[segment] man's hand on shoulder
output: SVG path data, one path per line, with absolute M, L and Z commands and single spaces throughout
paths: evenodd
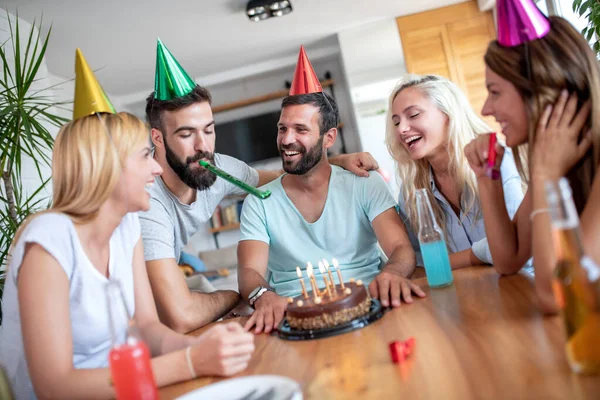
M 360 152 L 358 153 L 344 154 L 333 157 L 330 159 L 330 163 L 338 166 L 357 175 L 357 176 L 368 177 L 369 175 L 368 171 L 380 169 L 377 162 L 369 152 Z
M 391 307 L 400 307 L 402 300 L 407 303 L 412 303 L 412 292 L 421 298 L 426 296 L 420 287 L 408 279 L 392 269 L 383 269 L 374 279 L 369 286 L 369 290 L 372 296 L 379 299 L 383 307 L 389 307 L 391 302 Z
M 288 303 L 286 298 L 278 295 L 273 292 L 267 291 L 254 303 L 255 311 L 245 325 L 244 329 L 248 331 L 254 326 L 257 334 L 262 332 L 269 333 L 277 327 L 283 318 Z

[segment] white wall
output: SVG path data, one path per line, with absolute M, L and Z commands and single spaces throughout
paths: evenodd
M 406 68 L 395 18 L 390 18 L 338 33 L 344 68 L 346 72 L 357 122 L 359 135 L 364 151 L 369 151 L 377 160 L 380 166 L 390 177 L 389 186 L 396 198 L 398 193 L 394 161 L 389 154 L 385 145 L 385 126 L 389 95 L 395 85 L 406 73 Z
M 59 101 L 72 98 L 72 88 L 70 91 L 71 95 L 67 97 L 66 93 L 70 90 L 63 88 L 49 88 L 60 81 L 48 72 L 45 60 L 40 67 L 36 79 L 31 88 L 31 93 L 45 89 L 44 94 L 55 98 Z M 25 155 L 22 161 L 22 184 L 25 194 L 32 194 L 40 185 L 43 180 L 51 176 L 51 169 L 50 165 L 43 165 L 41 169 L 42 179 L 40 177 L 31 158 Z M 3 43 L 10 38 L 10 33 L 9 24 L 5 13 L 0 13 L 0 43 Z M 19 26 L 22 43 L 22 48 L 21 53 L 24 54 L 27 36 L 31 28 L 31 24 L 19 18 Z M 5 44 L 5 49 L 8 53 L 8 60 L 10 66 L 14 60 L 12 46 L 10 41 Z M 49 131 L 54 138 L 59 130 L 57 128 L 48 123 L 43 124 Z M 40 194 L 39 198 L 51 196 L 51 182 L 46 188 L 45 192 Z M 17 28 L 15 26 L 16 17 L 11 14 L 11 18 L 13 30 Z M 50 112 L 61 113 L 61 110 L 51 109 Z M 51 160 L 51 152 L 49 149 L 46 153 Z
M 492 9 L 495 9 L 496 0 L 477 0 L 478 7 L 480 11 L 485 12 L 483 11 L 488 11 Z

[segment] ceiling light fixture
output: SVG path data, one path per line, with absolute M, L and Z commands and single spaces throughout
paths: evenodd
M 290 13 L 293 9 L 290 0 L 285 0 L 281 1 L 277 0 L 250 0 L 247 4 L 247 8 L 246 13 L 249 19 L 256 22 L 273 17 L 279 17 Z

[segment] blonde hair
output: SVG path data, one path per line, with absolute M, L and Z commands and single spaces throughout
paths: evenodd
M 429 163 L 425 158 L 418 160 L 413 160 L 401 142 L 397 139 L 396 128 L 392 120 L 393 110 L 393 102 L 402 91 L 410 87 L 416 88 L 429 98 L 434 104 L 448 119 L 448 125 L 447 129 L 448 137 L 447 148 L 449 156 L 448 172 L 455 178 L 457 188 L 461 201 L 460 207 L 466 215 L 479 201 L 477 180 L 464 155 L 464 147 L 475 138 L 477 134 L 491 132 L 490 128 L 481 118 L 476 115 L 466 97 L 457 86 L 450 81 L 442 77 L 434 75 L 419 76 L 415 75 L 408 75 L 400 81 L 390 95 L 386 131 L 386 144 L 389 152 L 397 164 L 397 172 L 402 189 L 400 194 L 404 200 L 406 213 L 413 231 L 418 234 L 418 219 L 416 205 L 416 189 L 426 189 L 434 214 L 448 241 L 445 216 L 441 206 L 434 199 L 430 183 L 429 168 Z
M 591 112 L 583 132 L 591 127 L 592 137 L 592 147 L 567 174 L 573 190 L 573 198 L 579 213 L 583 210 L 591 191 L 592 184 L 600 159 L 600 68 L 595 54 L 583 36 L 567 21 L 560 17 L 550 16 L 551 28 L 546 36 L 519 46 L 509 48 L 500 46 L 496 40 L 491 42 L 484 57 L 486 65 L 497 74 L 514 85 L 524 102 L 528 119 L 528 142 L 513 149 L 513 153 L 521 155 L 517 161 L 531 155 L 538 122 L 546 105 L 555 103 L 563 89 L 576 94 L 579 100 L 578 109 L 588 99 L 591 103 Z M 527 177 L 526 165 L 516 163 L 521 175 Z
M 20 227 L 13 241 L 13 245 L 17 242 L 21 232 L 30 221 L 41 214 L 50 212 L 66 214 L 77 223 L 87 223 L 97 216 L 102 204 L 108 200 L 116 186 L 127 158 L 143 143 L 148 141 L 148 129 L 146 124 L 132 114 L 122 112 L 117 114 L 94 114 L 69 122 L 60 129 L 54 144 L 52 163 L 53 203 L 50 209 L 31 215 Z

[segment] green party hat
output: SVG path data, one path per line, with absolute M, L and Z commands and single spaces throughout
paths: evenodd
M 157 39 L 157 53 L 155 79 L 155 89 L 154 98 L 160 100 L 170 100 L 187 95 L 193 90 L 196 85 L 194 81 L 185 71 L 170 52 L 163 44 L 160 39 Z

